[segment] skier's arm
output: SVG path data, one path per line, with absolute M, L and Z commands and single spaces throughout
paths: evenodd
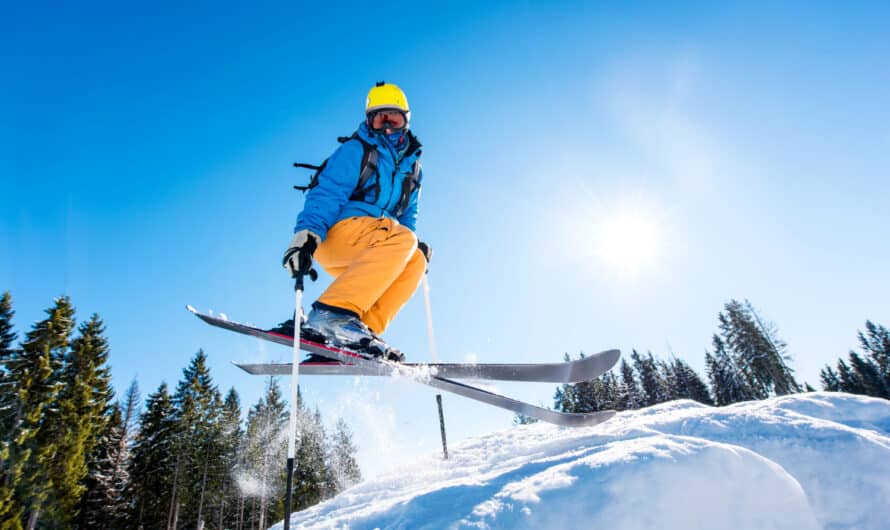
M 408 205 L 402 215 L 397 218 L 400 224 L 407 227 L 413 231 L 416 231 L 416 223 L 418 211 L 418 207 L 421 190 L 421 185 L 423 177 L 423 171 L 422 168 L 419 172 L 417 184 L 410 197 Z
M 326 234 L 331 225 L 335 221 L 340 210 L 347 202 L 358 182 L 363 149 L 362 145 L 357 141 L 349 141 L 340 146 L 329 159 L 325 168 L 318 177 L 318 185 L 310 190 L 306 195 L 304 207 L 298 216 L 295 228 L 295 232 L 306 229 L 318 235 L 322 241 L 326 238 Z

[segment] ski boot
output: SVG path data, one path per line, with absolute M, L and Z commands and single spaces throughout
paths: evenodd
M 328 342 L 326 337 L 315 331 L 305 327 L 307 317 L 301 308 L 301 338 L 313 342 L 324 344 Z M 295 333 L 294 323 L 294 319 L 292 318 L 280 323 L 276 326 L 265 331 L 274 333 L 288 337 L 294 337 Z M 339 361 L 312 352 L 302 363 L 338 363 Z
M 385 357 L 386 359 L 391 361 L 400 363 L 406 361 L 406 355 L 401 351 L 384 342 L 377 334 L 371 332 L 372 337 L 381 344 L 385 346 L 386 350 Z
M 292 318 L 280 323 L 276 326 L 272 328 L 266 329 L 265 331 L 289 337 L 293 337 L 295 333 L 294 319 Z
M 402 362 L 405 357 L 403 353 L 389 346 L 363 323 L 356 314 L 351 311 L 315 302 L 302 329 L 309 341 L 321 337 L 328 344 L 396 362 Z

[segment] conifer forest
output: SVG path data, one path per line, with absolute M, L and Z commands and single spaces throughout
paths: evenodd
M 110 373 L 110 350 L 103 321 L 97 314 L 79 322 L 71 299 L 59 296 L 22 337 L 15 329 L 13 297 L 8 291 L 0 296 L 0 530 L 29 529 L 264 529 L 284 517 L 285 458 L 289 409 L 277 380 L 269 378 L 262 399 L 245 409 L 234 387 L 223 393 L 214 383 L 203 350 L 194 354 L 174 385 L 163 383 L 144 397 L 134 379 L 121 396 L 114 393 Z M 689 399 L 715 406 L 815 390 L 811 385 L 796 380 L 788 347 L 779 336 L 778 326 L 763 319 L 751 303 L 731 300 L 718 312 L 710 349 L 704 355 L 704 377 L 678 356 L 664 359 L 632 349 L 615 369 L 592 381 L 559 386 L 554 395 L 554 409 L 570 412 L 636 409 L 676 399 Z M 326 429 L 320 410 L 310 410 L 298 399 L 298 438 L 294 482 L 295 510 L 312 506 L 361 481 L 352 431 L 342 419 Z M 820 389 L 890 398 L 890 332 L 882 325 L 866 320 L 864 329 L 850 336 L 857 339 L 855 347 L 821 372 Z M 530 418 L 516 417 L 516 423 L 530 422 Z
M 72 300 L 60 296 L 21 341 L 14 330 L 12 296 L 5 292 L 0 302 L 0 529 L 163 529 L 167 528 L 240 529 L 264 529 L 283 518 L 288 408 L 277 380 L 269 379 L 264 396 L 245 411 L 234 387 L 223 394 L 213 382 L 203 350 L 193 356 L 174 387 L 163 383 L 143 400 L 136 381 L 131 382 L 123 397 L 114 395 L 110 376 L 108 343 L 102 319 L 97 314 L 77 325 Z M 349 426 L 341 420 L 327 433 L 319 410 L 307 410 L 298 398 L 299 445 L 295 459 L 294 500 L 297 510 L 319 503 L 362 479 Z
M 588 412 L 602 410 L 632 410 L 678 399 L 689 399 L 708 405 L 723 406 L 735 403 L 816 390 L 810 385 L 796 380 L 787 345 L 779 338 L 777 325 L 764 320 L 750 302 L 730 300 L 717 315 L 718 327 L 712 338 L 712 348 L 705 353 L 705 377 L 700 376 L 686 361 L 674 356 L 667 360 L 657 358 L 650 352 L 643 354 L 635 349 L 613 370 L 593 381 L 563 385 L 554 394 L 554 409 L 568 412 Z M 890 331 L 884 326 L 866 320 L 865 332 L 859 331 L 857 335 L 861 353 L 851 349 L 847 360 L 839 359 L 836 367 L 826 366 L 820 373 L 821 390 L 852 393 L 890 399 Z M 516 423 L 528 422 L 530 418 L 518 417 Z

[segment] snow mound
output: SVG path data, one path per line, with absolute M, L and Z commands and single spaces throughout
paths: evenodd
M 675 529 L 739 530 L 822 529 L 876 530 L 885 528 L 890 514 L 890 401 L 833 393 L 810 393 L 719 408 L 708 407 L 687 400 L 619 414 L 605 425 L 571 430 L 538 423 L 465 441 L 452 449 L 450 461 L 431 457 L 352 488 L 332 500 L 292 516 L 292 528 L 397 529 L 606 528 L 610 530 Z

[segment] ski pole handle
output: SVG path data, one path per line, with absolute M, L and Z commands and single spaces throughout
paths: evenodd
M 297 273 L 295 279 L 295 285 L 294 290 L 297 291 L 303 291 L 304 289 L 304 275 L 301 273 Z
M 295 276 L 295 288 L 294 286 L 295 291 L 304 291 L 304 278 L 307 273 L 311 281 L 316 281 L 318 277 L 318 274 L 315 268 L 310 268 L 308 272 L 306 273 L 297 272 Z

